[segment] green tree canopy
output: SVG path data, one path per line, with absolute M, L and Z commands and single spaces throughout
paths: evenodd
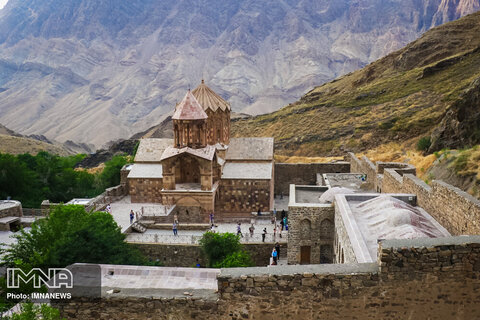
M 231 233 L 219 233 L 205 232 L 200 240 L 201 247 L 208 259 L 210 267 L 245 267 L 252 266 L 253 264 L 248 253 L 242 250 L 242 246 L 240 243 L 240 239 L 238 235 Z
M 44 268 L 53 267 L 63 267 L 75 263 L 129 264 L 140 265 L 147 263 L 146 259 L 134 248 L 124 241 L 125 237 L 111 215 L 103 212 L 86 212 L 82 206 L 74 205 L 62 205 L 54 208 L 47 218 L 35 221 L 30 232 L 21 231 L 16 237 L 17 242 L 4 250 L 4 261 L 6 265 L 15 265 L 20 261 L 27 266 Z

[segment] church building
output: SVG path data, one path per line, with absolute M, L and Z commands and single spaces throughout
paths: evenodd
M 135 162 L 128 175 L 128 188 L 132 203 L 161 203 L 167 205 L 174 205 L 178 208 L 183 208 L 205 220 L 209 212 L 214 211 L 217 217 L 249 217 L 251 213 L 259 210 L 263 212 L 273 209 L 273 199 L 274 167 L 273 163 L 274 143 L 273 138 L 230 138 L 230 117 L 231 107 L 227 102 L 207 86 L 203 81 L 194 91 L 187 91 L 183 99 L 176 107 L 172 117 L 173 123 L 174 139 L 152 138 L 141 139 L 135 158 Z

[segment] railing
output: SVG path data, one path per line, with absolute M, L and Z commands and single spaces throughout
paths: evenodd
M 176 235 L 170 234 L 156 234 L 128 233 L 125 241 L 135 243 L 151 243 L 174 244 L 199 244 L 199 240 L 203 237 L 200 235 L 182 235 L 180 230 L 180 234 Z M 264 243 L 271 243 L 273 244 L 277 242 L 282 243 L 286 243 L 288 236 L 286 232 L 280 238 L 279 235 L 274 236 L 273 234 L 266 234 Z M 261 234 L 254 234 L 252 238 L 249 234 L 243 234 L 244 235 L 240 240 L 241 243 L 263 243 Z

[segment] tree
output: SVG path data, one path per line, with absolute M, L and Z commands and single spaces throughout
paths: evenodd
M 11 266 L 20 263 L 34 267 L 44 268 L 55 267 L 63 267 L 77 262 L 111 264 L 130 264 L 137 265 L 148 264 L 147 260 L 134 248 L 124 241 L 125 237 L 111 215 L 104 212 L 86 212 L 84 207 L 76 205 L 61 205 L 55 207 L 47 218 L 35 221 L 29 233 L 22 230 L 16 237 L 17 242 L 4 250 L 4 265 Z
M 109 161 L 105 162 L 105 167 L 99 177 L 100 185 L 103 189 L 120 184 L 120 171 L 123 166 L 127 163 L 126 157 L 124 156 L 116 155 Z
M 14 314 L 6 317 L 2 317 L 2 319 L 9 320 L 34 320 L 38 319 L 47 320 L 60 320 L 65 319 L 60 317 L 60 313 L 59 310 L 48 305 L 44 304 L 39 305 L 35 305 L 32 303 L 23 303 L 21 306 L 21 313 Z
M 253 264 L 248 253 L 242 250 L 239 236 L 232 233 L 228 233 L 218 234 L 220 233 L 205 232 L 200 240 L 201 247 L 208 259 L 209 267 L 241 267 L 252 266 Z

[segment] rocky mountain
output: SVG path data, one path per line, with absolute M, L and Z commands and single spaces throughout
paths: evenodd
M 258 114 L 273 111 L 296 99 L 314 86 L 356 69 L 404 45 L 432 27 L 457 18 L 480 8 L 477 0 L 202 0 L 10 0 L 0 12 L 0 122 L 23 134 L 41 134 L 49 139 L 92 143 L 99 147 L 110 141 L 128 137 L 163 121 L 188 87 L 195 87 L 203 77 L 208 85 L 230 101 L 234 111 Z
M 276 140 L 276 152 L 280 154 L 309 156 L 326 155 L 342 155 L 347 149 L 358 153 L 392 141 L 403 142 L 431 136 L 430 152 L 443 148 L 460 148 L 480 143 L 480 11 L 430 30 L 417 40 L 359 70 L 313 89 L 296 102 L 276 112 L 232 123 L 232 131 L 235 135 L 274 136 Z

